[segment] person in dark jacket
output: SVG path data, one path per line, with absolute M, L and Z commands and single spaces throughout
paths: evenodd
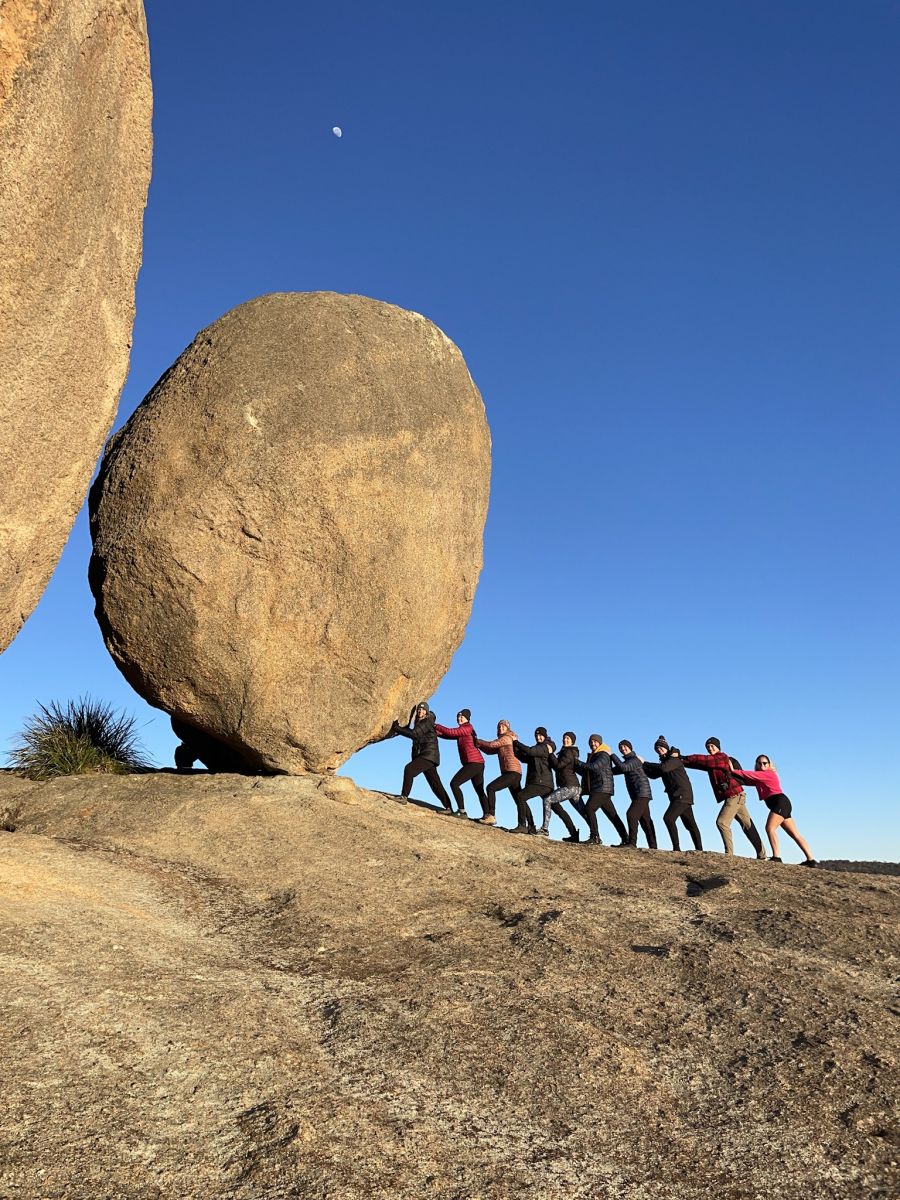
M 677 823 L 679 819 L 690 834 L 696 850 L 702 851 L 702 840 L 692 811 L 693 801 L 692 787 L 677 747 L 671 747 L 661 734 L 654 746 L 660 760 L 658 764 L 644 762 L 644 771 L 650 779 L 661 778 L 670 803 L 663 818 L 671 839 L 673 851 L 680 851 Z
M 611 755 L 613 774 L 623 774 L 631 803 L 626 813 L 626 819 L 628 827 L 628 844 L 633 847 L 637 845 L 637 831 L 639 826 L 643 830 L 649 849 L 657 849 L 657 844 L 655 830 L 649 808 L 652 795 L 651 785 L 640 759 L 635 753 L 630 742 L 623 740 L 617 745 L 622 758 L 615 754 Z
M 462 783 L 470 781 L 481 805 L 483 818 L 488 815 L 488 807 L 483 784 L 485 765 L 484 758 L 477 746 L 477 736 L 471 722 L 471 711 L 463 708 L 457 715 L 457 727 L 446 727 L 440 724 L 435 724 L 435 732 L 439 738 L 455 740 L 460 758 L 461 768 L 450 781 L 450 787 L 458 807 L 456 816 L 466 816 L 465 804 L 461 788 Z
M 589 739 L 590 753 L 586 763 L 579 763 L 579 768 L 584 770 L 587 784 L 588 798 L 583 815 L 587 821 L 590 829 L 589 844 L 598 845 L 602 843 L 599 833 L 596 814 L 598 810 L 603 812 L 613 825 L 620 838 L 619 845 L 626 846 L 628 838 L 627 831 L 613 804 L 614 785 L 610 747 L 604 743 L 600 734 L 592 734 Z
M 741 782 L 734 774 L 734 761 L 722 750 L 719 738 L 709 737 L 705 744 L 707 755 L 687 755 L 682 759 L 687 768 L 704 770 L 708 773 L 715 798 L 721 806 L 716 823 L 723 841 L 725 855 L 734 854 L 731 823 L 736 820 L 753 847 L 757 859 L 765 861 L 766 857 L 759 833 L 748 811 L 745 792 Z
M 430 710 L 426 702 L 420 702 L 411 712 L 407 725 L 402 727 L 396 719 L 392 725 L 389 736 L 404 736 L 412 740 L 411 760 L 404 769 L 402 790 L 401 794 L 405 799 L 409 798 L 413 781 L 416 776 L 423 774 L 432 791 L 440 802 L 444 813 L 452 814 L 452 805 L 437 770 L 440 759 L 437 737 L 435 731 L 435 715 Z
M 521 784 L 521 765 L 515 754 L 514 744 L 518 739 L 508 720 L 500 720 L 497 725 L 497 738 L 489 741 L 476 738 L 476 744 L 481 751 L 498 756 L 500 774 L 488 785 L 487 792 L 488 809 L 486 815 L 480 819 L 483 824 L 496 825 L 495 809 L 497 792 L 508 788 L 515 800 Z
M 568 801 L 574 805 L 580 803 L 581 791 L 581 782 L 577 771 L 581 765 L 575 734 L 567 731 L 563 736 L 563 746 L 557 755 L 554 751 L 550 756 L 550 764 L 556 775 L 556 788 L 543 799 L 543 822 L 537 833 L 542 836 L 549 836 L 549 825 L 551 810 L 561 819 L 567 830 L 567 836 L 563 837 L 563 841 L 575 843 L 579 842 L 580 836 L 570 816 L 563 807 L 563 802 Z
M 517 740 L 512 745 L 518 759 L 526 764 L 526 777 L 524 785 L 515 797 L 518 816 L 518 822 L 511 832 L 518 833 L 536 833 L 535 823 L 527 802 L 533 798 L 543 798 L 553 792 L 553 779 L 550 762 L 552 751 L 546 728 L 541 726 L 535 729 L 535 744 L 529 748 Z

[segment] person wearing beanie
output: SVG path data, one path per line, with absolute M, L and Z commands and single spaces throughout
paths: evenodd
M 540 726 L 535 729 L 535 745 L 528 747 L 516 739 L 513 743 L 513 749 L 518 759 L 526 764 L 526 775 L 525 784 L 515 797 L 518 816 L 518 822 L 511 832 L 518 833 L 536 833 L 534 819 L 527 802 L 534 798 L 542 799 L 553 791 L 553 779 L 550 761 L 552 746 L 545 727 Z
M 702 840 L 692 811 L 693 801 L 693 790 L 677 747 L 671 747 L 661 735 L 655 744 L 659 760 L 658 764 L 647 762 L 643 764 L 645 773 L 650 779 L 661 778 L 669 801 L 669 806 L 664 814 L 663 819 L 670 836 L 673 851 L 680 851 L 680 847 L 677 824 L 679 820 L 688 831 L 697 851 L 703 851 Z
M 784 793 L 774 766 L 768 756 L 761 755 L 756 758 L 754 771 L 746 771 L 739 768 L 734 770 L 734 776 L 742 782 L 753 786 L 769 810 L 765 830 L 772 849 L 772 862 L 781 863 L 777 834 L 778 827 L 782 828 L 802 850 L 805 856 L 804 866 L 817 866 L 808 844 L 797 829 L 792 816 L 792 803 Z
M 487 816 L 488 808 L 483 783 L 485 766 L 484 759 L 476 744 L 477 736 L 474 728 L 471 723 L 471 712 L 467 709 L 461 709 L 457 715 L 457 727 L 446 727 L 439 724 L 435 724 L 435 732 L 439 738 L 455 740 L 461 763 L 460 770 L 451 778 L 450 787 L 457 804 L 456 817 L 466 817 L 465 804 L 461 786 L 465 782 L 470 781 L 482 807 L 482 818 Z
M 634 848 L 637 844 L 637 832 L 639 825 L 644 833 L 649 849 L 657 849 L 655 829 L 649 808 L 652 797 L 651 785 L 640 759 L 634 752 L 632 744 L 625 739 L 618 743 L 620 758 L 615 753 L 611 755 L 613 774 L 624 774 L 625 783 L 631 802 L 625 816 L 628 828 L 628 844 Z
M 586 762 L 579 764 L 584 776 L 588 797 L 583 814 L 589 826 L 590 833 L 589 844 L 601 844 L 596 813 L 601 810 L 613 826 L 619 837 L 619 846 L 627 845 L 627 831 L 613 804 L 614 784 L 611 753 L 611 747 L 605 743 L 600 734 L 590 734 L 589 743 L 590 753 Z
M 411 760 L 404 769 L 401 796 L 408 801 L 414 778 L 420 774 L 424 775 L 432 791 L 442 805 L 442 813 L 452 814 L 452 805 L 437 771 L 440 760 L 439 748 L 435 728 L 435 714 L 430 710 L 427 702 L 423 701 L 414 706 L 404 727 L 395 719 L 387 736 L 404 736 L 412 740 Z
M 709 737 L 705 743 L 707 754 L 686 755 L 683 760 L 685 767 L 702 770 L 708 773 L 714 795 L 721 806 L 715 823 L 722 837 L 725 855 L 734 855 L 731 827 L 733 821 L 737 820 L 754 849 L 757 859 L 764 861 L 766 857 L 760 836 L 747 809 L 745 792 L 740 782 L 735 776 L 731 758 L 722 751 L 719 738 Z
M 486 741 L 476 738 L 476 744 L 479 749 L 489 754 L 497 754 L 501 774 L 487 786 L 487 810 L 479 822 L 491 826 L 496 825 L 496 798 L 499 791 L 508 789 L 515 801 L 521 785 L 521 766 L 513 747 L 518 735 L 511 729 L 510 721 L 500 720 L 497 725 L 497 739 Z
M 556 775 L 556 788 L 543 798 L 543 822 L 537 833 L 542 836 L 549 836 L 549 824 L 551 812 L 555 813 L 566 827 L 567 835 L 561 840 L 572 843 L 579 842 L 580 836 L 571 818 L 562 805 L 565 800 L 575 805 L 580 805 L 581 785 L 577 771 L 581 766 L 575 733 L 568 731 L 563 735 L 563 746 L 558 755 L 553 751 L 550 756 L 550 764 Z

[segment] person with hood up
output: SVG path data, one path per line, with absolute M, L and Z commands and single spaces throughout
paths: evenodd
M 518 740 L 516 733 L 512 731 L 509 721 L 501 719 L 497 725 L 497 737 L 489 741 L 475 738 L 477 747 L 484 752 L 498 755 L 500 774 L 487 787 L 487 809 L 480 822 L 491 826 L 496 825 L 496 798 L 499 791 L 508 789 L 516 801 L 521 783 L 521 766 L 514 749 L 514 743 Z
M 747 809 L 745 792 L 740 782 L 734 775 L 732 760 L 722 750 L 719 738 L 711 737 L 706 740 L 707 755 L 686 755 L 682 761 L 686 767 L 708 772 L 714 796 L 721 806 L 716 825 L 722 837 L 725 855 L 734 855 L 731 824 L 736 819 L 753 847 L 757 858 L 764 861 L 766 857 L 760 836 Z
M 671 839 L 673 851 L 680 851 L 677 823 L 679 819 L 690 834 L 696 851 L 702 851 L 702 840 L 692 811 L 693 801 L 692 787 L 677 747 L 671 747 L 661 734 L 654 745 L 660 760 L 658 764 L 644 762 L 644 771 L 650 779 L 661 778 L 670 803 L 663 818 Z
M 402 726 L 395 719 L 389 732 L 389 736 L 404 736 L 412 740 L 411 759 L 404 770 L 401 796 L 405 799 L 409 798 L 413 781 L 416 776 L 423 774 L 432 791 L 440 802 L 444 813 L 452 814 L 452 805 L 437 770 L 440 760 L 440 756 L 435 727 L 435 715 L 424 701 L 418 703 L 411 711 L 407 725 Z
M 552 746 L 545 727 L 540 726 L 535 729 L 535 744 L 529 748 L 516 739 L 512 746 L 518 759 L 526 764 L 526 775 L 525 784 L 515 796 L 519 823 L 510 831 L 516 833 L 536 833 L 535 824 L 528 803 L 533 797 L 542 799 L 553 791 L 553 779 L 550 762 Z
M 637 844 L 638 825 L 644 832 L 649 849 L 657 849 L 656 834 L 649 807 L 652 796 L 651 784 L 640 758 L 635 754 L 632 744 L 625 739 L 617 743 L 621 759 L 615 754 L 611 755 L 613 774 L 624 774 L 626 787 L 631 801 L 625 815 L 628 827 L 628 844 L 634 848 Z
M 600 809 L 613 825 L 620 838 L 619 846 L 627 846 L 628 836 L 627 831 L 613 804 L 614 785 L 611 750 L 599 734 L 591 734 L 589 740 L 590 753 L 586 763 L 578 764 L 584 773 L 588 797 L 583 813 L 590 829 L 589 844 L 600 845 L 602 841 L 599 835 L 596 813 Z
M 450 781 L 450 787 L 458 807 L 457 815 L 465 815 L 465 804 L 461 786 L 465 782 L 470 781 L 478 797 L 482 810 L 482 818 L 486 816 L 488 811 L 486 798 L 483 784 L 485 765 L 484 759 L 476 744 L 477 738 L 475 730 L 471 723 L 471 712 L 467 709 L 461 709 L 457 716 L 457 727 L 449 727 L 435 723 L 435 732 L 439 738 L 455 740 L 460 758 L 461 768 Z
M 791 801 L 783 792 L 775 767 L 767 756 L 761 755 L 756 758 L 754 771 L 734 769 L 734 775 L 739 781 L 755 787 L 759 797 L 769 809 L 765 830 L 772 849 L 772 862 L 781 863 L 777 833 L 779 826 L 795 841 L 805 855 L 804 866 L 814 867 L 818 865 L 812 854 L 808 844 L 798 831 L 793 819 Z
M 580 842 L 580 836 L 571 818 L 562 805 L 565 800 L 575 805 L 580 804 L 581 784 L 577 771 L 584 765 L 580 763 L 575 733 L 567 731 L 563 735 L 563 746 L 558 755 L 552 751 L 549 759 L 550 765 L 556 775 L 556 788 L 543 798 L 543 819 L 541 827 L 537 831 L 538 835 L 549 837 L 549 823 L 551 810 L 561 819 L 567 830 L 567 835 L 561 839 L 566 842 L 575 843 Z

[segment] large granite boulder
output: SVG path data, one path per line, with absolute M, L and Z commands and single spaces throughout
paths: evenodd
M 142 0 L 4 0 L 0 9 L 0 449 L 4 475 L 0 504 L 0 651 L 9 644 L 39 599 L 61 553 L 116 412 L 118 398 L 127 373 L 134 308 L 134 287 L 141 256 L 142 217 L 151 172 L 151 90 L 146 27 Z
M 330 770 L 388 730 L 392 719 L 437 686 L 463 636 L 482 563 L 482 535 L 489 494 L 490 440 L 483 405 L 458 349 L 436 326 L 418 314 L 356 295 L 272 294 L 242 305 L 199 334 L 110 443 L 90 499 L 94 548 L 90 577 L 107 646 L 128 680 L 148 701 L 238 753 L 252 771 Z

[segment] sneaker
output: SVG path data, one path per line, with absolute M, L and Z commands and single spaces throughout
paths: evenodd
M 468 819 L 467 811 L 463 808 L 461 808 L 457 810 L 451 815 L 453 815 L 458 818 Z
M 800 866 L 811 867 L 816 867 L 819 865 L 816 859 L 808 859 L 803 862 Z
M 448 808 L 442 808 L 438 811 L 439 815 L 453 815 L 453 810 Z
M 541 829 L 533 829 L 529 831 L 537 836 L 544 837 L 549 837 L 549 829 L 539 828 Z
M 563 837 L 560 841 L 571 843 L 580 843 L 580 833 L 576 831 L 570 835 Z
M 779 857 L 775 856 L 772 856 L 768 861 L 776 863 L 782 863 L 783 860 Z
M 766 854 L 762 852 L 756 855 L 757 861 L 766 862 L 767 858 Z
M 533 826 L 528 826 L 526 832 L 530 835 L 536 835 L 537 831 L 536 827 L 532 825 Z
M 484 824 L 488 826 L 496 826 L 496 817 L 492 815 L 486 815 L 477 819 L 477 822 Z
M 603 845 L 602 840 L 599 836 L 596 837 L 592 836 L 588 840 L 587 844 L 594 845 Z

